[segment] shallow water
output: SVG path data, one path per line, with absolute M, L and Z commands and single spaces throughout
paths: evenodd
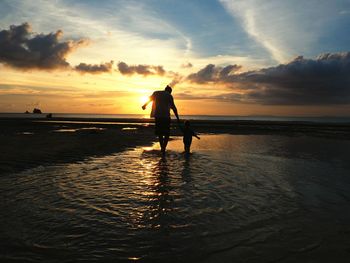
M 197 120 L 225 120 L 230 121 L 239 120 L 262 121 L 294 121 L 326 123 L 350 123 L 350 119 L 349 116 L 337 117 L 313 117 L 279 116 L 268 116 L 256 115 L 258 116 L 251 115 L 245 116 L 215 115 L 182 115 L 182 119 Z M 76 118 L 83 119 L 145 119 L 149 118 L 149 114 L 91 114 L 57 113 L 52 113 L 52 117 L 57 118 L 68 118 L 72 119 Z M 0 113 L 0 118 L 10 118 L 43 119 L 47 119 L 46 114 L 37 114 L 15 113 Z
M 350 253 L 350 141 L 303 137 L 263 136 L 247 135 L 203 135 L 200 140 L 194 139 L 191 156 L 183 154 L 181 139 L 171 141 L 166 156 L 162 157 L 156 144 L 151 148 L 136 148 L 104 157 L 92 158 L 76 163 L 40 167 L 0 178 L 1 210 L 0 240 L 2 260 L 61 262 L 124 260 L 158 261 L 245 262 L 268 262 L 275 261 L 290 262 L 310 259 L 319 262 L 342 262 Z

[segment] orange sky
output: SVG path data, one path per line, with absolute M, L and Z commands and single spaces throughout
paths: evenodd
M 104 1 L 98 2 L 77 0 L 72 3 L 61 0 L 36 2 L 27 0 L 6 0 L 0 4 L 3 14 L 0 18 L 0 112 L 20 112 L 31 111 L 36 107 L 47 113 L 149 114 L 149 110 L 141 111 L 142 102 L 156 90 L 162 90 L 168 83 L 178 82 L 173 88 L 173 95 L 180 114 L 221 115 L 329 116 L 350 116 L 349 76 L 340 72 L 350 72 L 350 53 L 346 49 L 348 35 L 343 34 L 347 11 L 330 2 L 310 9 L 301 8 L 297 13 L 290 13 L 289 1 L 272 1 L 258 5 L 253 1 L 236 1 L 224 0 L 195 3 L 178 0 L 171 11 L 162 1 L 146 4 L 139 1 Z M 329 30 L 329 21 L 322 18 L 329 13 L 339 20 L 339 27 Z M 317 40 L 328 35 L 328 46 L 323 46 Z M 323 27 L 313 28 L 310 20 Z M 332 34 L 335 29 L 340 37 L 336 39 Z M 299 25 L 310 24 L 308 31 Z M 269 16 L 264 15 L 267 9 L 272 11 Z M 23 32 L 21 37 L 14 35 Z
M 163 88 L 171 82 L 171 78 L 154 76 L 150 77 L 135 76 L 131 77 L 124 77 L 117 73 L 107 73 L 99 75 L 82 75 L 78 73 L 61 71 L 53 72 L 19 71 L 7 68 L 1 68 L 1 86 L 0 93 L 1 97 L 0 112 L 23 112 L 27 110 L 31 111 L 36 106 L 45 112 L 68 113 L 134 114 L 144 114 L 148 115 L 150 107 L 145 111 L 141 110 L 141 105 L 152 92 Z M 180 114 L 187 115 L 258 115 L 295 116 L 315 116 L 324 115 L 347 116 L 350 111 L 350 106 L 335 107 L 331 105 L 321 106 L 304 106 L 248 104 L 219 101 L 212 99 L 185 99 L 177 98 L 177 93 L 187 91 L 194 87 L 198 90 L 198 85 L 183 83 L 174 87 L 173 95 Z M 199 93 L 208 95 L 217 94 L 217 87 L 208 84 L 202 87 Z M 221 93 L 229 92 L 221 87 Z

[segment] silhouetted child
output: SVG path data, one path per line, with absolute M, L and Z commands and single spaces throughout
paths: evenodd
M 181 128 L 181 129 L 183 133 L 183 140 L 185 153 L 190 153 L 190 149 L 192 141 L 192 138 L 193 136 L 197 138 L 197 139 L 201 139 L 200 138 L 190 127 L 190 123 L 189 121 L 185 121 L 184 126 L 184 128 Z

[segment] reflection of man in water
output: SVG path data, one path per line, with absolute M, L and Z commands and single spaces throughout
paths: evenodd
M 155 91 L 151 96 L 149 100 L 142 107 L 143 110 L 145 110 L 148 104 L 153 101 L 151 116 L 155 118 L 155 133 L 158 137 L 162 153 L 166 153 L 165 152 L 169 138 L 170 132 L 170 125 L 171 121 L 170 114 L 170 109 L 172 109 L 179 123 L 179 118 L 176 107 L 174 103 L 174 100 L 171 94 L 172 88 L 167 85 L 164 91 Z

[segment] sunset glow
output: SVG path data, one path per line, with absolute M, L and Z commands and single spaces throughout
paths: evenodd
M 163 89 L 170 83 L 174 90 L 173 95 L 180 114 L 229 115 L 275 115 L 344 116 L 350 114 L 350 62 L 348 27 L 350 23 L 350 5 L 347 1 L 312 2 L 305 6 L 292 5 L 287 1 L 271 1 L 263 5 L 256 1 L 176 1 L 169 3 L 149 1 L 114 1 L 110 0 L 96 1 L 36 1 L 4 0 L 0 4 L 0 112 L 23 112 L 39 106 L 44 112 L 132 114 L 144 113 L 140 107 L 155 90 Z M 324 69 L 330 74 L 322 74 Z M 332 21 L 324 17 L 333 17 Z M 18 39 L 15 34 L 22 34 Z
M 147 96 L 143 96 L 139 98 L 141 99 L 140 100 L 141 104 L 142 104 L 146 103 L 149 99 L 149 97 Z

